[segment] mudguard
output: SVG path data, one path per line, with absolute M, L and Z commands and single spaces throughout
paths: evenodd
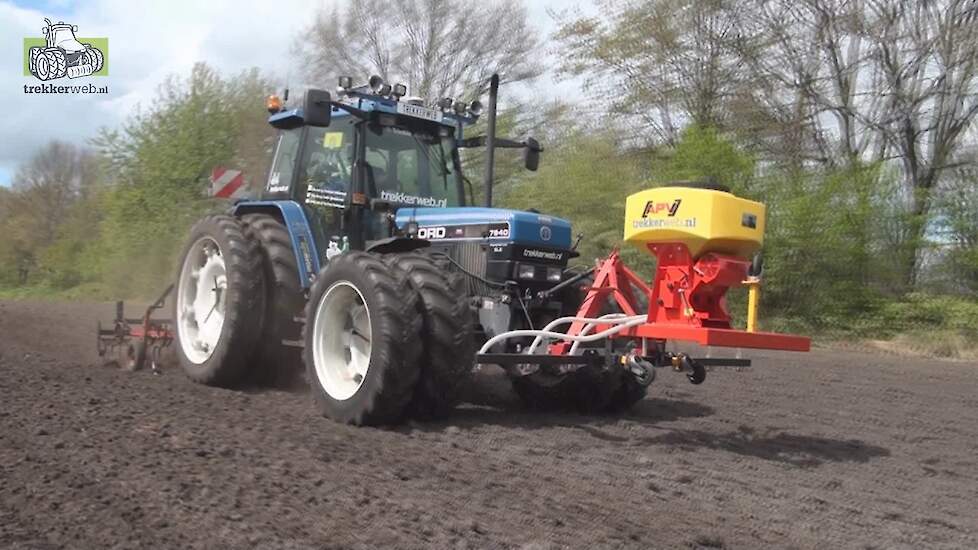
M 280 201 L 243 201 L 235 204 L 232 210 L 232 215 L 239 216 L 250 213 L 267 212 L 271 210 L 277 210 L 290 236 L 293 250 L 295 254 L 301 284 L 303 289 L 308 289 L 314 276 L 320 271 L 319 253 L 306 215 L 299 203 L 289 200 Z

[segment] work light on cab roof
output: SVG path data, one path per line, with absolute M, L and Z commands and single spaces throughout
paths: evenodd
M 404 101 L 413 105 L 423 106 L 423 99 L 416 97 L 407 97 L 408 89 L 404 83 L 389 84 L 380 75 L 372 75 L 365 85 L 354 86 L 352 76 L 341 76 L 338 80 L 339 85 L 337 91 L 338 97 L 349 96 L 367 93 L 367 89 L 373 95 L 398 101 Z M 444 113 L 470 117 L 474 119 L 478 118 L 484 111 L 484 104 L 477 99 L 468 103 L 449 97 L 439 99 L 435 106 Z

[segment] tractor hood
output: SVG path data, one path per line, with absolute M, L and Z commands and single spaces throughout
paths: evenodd
M 571 224 L 566 220 L 532 212 L 504 209 L 476 207 L 422 208 L 402 207 L 397 211 L 395 220 L 398 227 L 402 229 L 408 222 L 413 221 L 419 225 L 419 237 L 434 241 L 482 240 L 493 242 L 511 242 L 563 250 L 569 249 L 571 245 Z

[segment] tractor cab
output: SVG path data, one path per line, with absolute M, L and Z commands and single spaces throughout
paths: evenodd
M 54 47 L 59 48 L 68 53 L 84 51 L 87 47 L 79 42 L 74 34 L 78 29 L 77 25 L 73 25 L 61 22 L 55 24 L 46 19 L 47 25 L 41 30 L 46 37 L 48 47 Z
M 456 137 L 470 117 L 448 115 L 412 102 L 380 97 L 357 97 L 353 91 L 345 100 L 329 107 L 329 126 L 307 124 L 303 108 L 273 112 L 269 122 L 282 130 L 262 196 L 263 200 L 291 200 L 303 205 L 305 211 L 327 245 L 344 235 L 351 247 L 362 249 L 374 241 L 391 237 L 396 228 L 391 225 L 390 213 L 403 206 L 444 208 L 467 205 Z
M 337 98 L 322 90 L 307 90 L 300 107 L 286 109 L 276 95 L 268 98 L 269 124 L 281 130 L 261 200 L 265 204 L 291 203 L 300 208 L 311 233 L 311 246 L 296 242 L 296 250 L 314 256 L 303 260 L 310 274 L 344 250 L 372 250 L 378 247 L 429 247 L 446 256 L 468 275 L 470 295 L 487 304 L 530 304 L 536 295 L 563 281 L 568 259 L 573 256 L 570 224 L 565 220 L 532 212 L 474 206 L 472 188 L 462 171 L 459 149 L 481 145 L 523 149 L 526 168 L 535 171 L 542 148 L 532 138 L 522 141 L 482 137 L 464 138 L 464 128 L 476 122 L 484 108 L 479 100 L 468 103 L 447 98 L 427 107 L 418 98 L 407 98 L 405 85 L 389 86 L 375 75 L 366 86 L 352 87 L 350 78 L 341 78 Z M 501 307 L 492 313 L 489 334 L 510 328 L 511 316 L 500 313 L 513 308 Z M 243 208 L 261 207 L 257 202 Z M 547 306 L 558 307 L 552 299 Z

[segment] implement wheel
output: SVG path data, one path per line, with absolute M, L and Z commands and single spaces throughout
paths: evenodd
M 360 425 L 392 424 L 402 421 L 418 380 L 422 321 L 418 313 L 418 297 L 404 273 L 392 269 L 376 255 L 362 252 L 348 252 L 333 258 L 320 273 L 312 287 L 307 305 L 303 356 L 315 401 L 322 414 L 339 422 Z
M 228 387 L 241 382 L 254 351 L 261 323 L 262 287 L 261 259 L 256 244 L 244 236 L 240 220 L 224 215 L 212 215 L 204 218 L 191 229 L 189 244 L 184 251 L 177 277 L 174 319 L 179 360 L 189 378 L 203 384 Z
M 449 270 L 430 255 L 420 252 L 386 255 L 383 261 L 406 276 L 419 296 L 416 313 L 422 320 L 421 336 L 423 345 L 420 378 L 408 409 L 409 414 L 415 418 L 427 420 L 445 418 L 459 402 L 462 389 L 472 376 L 474 353 L 473 323 L 470 309 L 466 299 L 467 293 L 466 281 L 459 273 Z

